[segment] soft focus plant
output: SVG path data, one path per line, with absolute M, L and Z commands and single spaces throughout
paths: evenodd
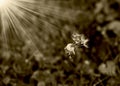
M 89 40 L 86 38 L 85 38 L 84 34 L 73 33 L 72 36 L 73 43 L 68 43 L 66 47 L 64 48 L 66 53 L 69 55 L 70 55 L 74 54 L 75 56 L 75 48 L 78 47 L 83 46 L 87 48 L 88 48 L 88 45 L 87 44 Z

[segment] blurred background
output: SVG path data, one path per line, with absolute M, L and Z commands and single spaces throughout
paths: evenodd
M 1 33 L 0 40 L 0 86 L 120 86 L 120 0 L 18 0 L 17 4 L 9 5 L 8 14 L 6 10 L 1 7 L 0 16 L 0 35 Z M 72 43 L 73 41 L 71 37 L 74 32 L 85 35 L 85 37 L 89 39 L 88 46 L 90 48 L 87 48 L 80 46 L 75 50 L 76 54 L 72 56 L 73 62 L 65 53 L 64 49 L 68 43 Z M 18 8 L 15 9 L 16 5 Z

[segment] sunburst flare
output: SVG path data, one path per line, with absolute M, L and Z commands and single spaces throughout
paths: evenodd
M 39 15 L 39 13 L 35 11 L 34 12 L 35 0 L 0 0 L 0 11 L 1 27 L 1 36 L 4 44 L 6 44 L 6 48 L 10 47 L 9 46 L 8 44 L 10 40 L 9 38 L 10 38 L 10 35 L 12 35 L 11 37 L 16 37 L 20 39 L 24 39 L 22 40 L 28 39 L 32 41 L 34 45 L 35 45 L 33 41 L 34 41 L 34 37 L 30 35 L 34 35 L 30 33 L 27 27 L 25 27 L 25 23 L 27 26 L 29 23 L 29 26 L 32 21 L 32 19 L 31 21 L 32 17 L 35 17 L 35 13 L 37 15 Z
M 53 27 L 57 27 L 55 25 L 48 21 L 46 17 L 50 15 L 51 17 L 51 15 L 58 18 L 61 18 L 62 16 L 59 10 L 60 10 L 59 6 L 51 4 L 45 4 L 45 0 L 0 0 L 0 25 L 1 29 L 0 30 L 0 36 L 2 39 L 3 45 L 6 45 L 2 47 L 6 48 L 4 49 L 9 49 L 10 44 L 12 39 L 15 40 L 16 38 L 19 42 L 19 40 L 22 41 L 26 42 L 26 39 L 30 41 L 31 41 L 31 43 L 34 48 L 34 49 L 39 50 L 38 47 L 39 45 L 37 44 L 43 43 L 43 39 L 40 39 L 38 35 L 36 35 L 36 33 L 40 35 L 41 32 L 37 29 L 36 23 L 36 19 L 39 17 L 41 22 L 44 23 L 45 26 L 48 26 L 46 27 L 42 27 L 43 25 L 40 26 L 44 29 L 41 29 L 47 33 L 51 32 L 49 31 L 43 30 L 47 28 L 52 29 Z M 38 20 L 39 22 L 39 19 Z
M 10 0 L 0 0 L 0 8 L 4 8 L 9 5 Z

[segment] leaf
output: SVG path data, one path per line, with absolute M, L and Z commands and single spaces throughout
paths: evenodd
M 39 81 L 37 85 L 38 86 L 45 86 L 45 82 L 43 81 Z
M 120 36 L 119 32 L 120 34 L 120 21 L 114 21 L 110 23 L 109 22 L 108 26 L 107 26 L 109 30 L 113 30 L 113 32 L 119 36 Z
M 111 61 L 107 61 L 105 65 L 105 63 L 100 64 L 98 68 L 99 72 L 102 72 L 100 73 L 105 74 L 111 76 L 115 76 L 116 74 L 116 67 L 115 62 Z

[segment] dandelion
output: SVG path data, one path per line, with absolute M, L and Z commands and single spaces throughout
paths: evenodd
M 75 48 L 76 48 L 80 45 L 81 47 L 81 45 L 87 48 L 89 47 L 87 46 L 88 38 L 87 40 L 83 34 L 73 33 L 72 36 L 72 40 L 75 42 L 71 43 L 67 44 L 68 45 L 64 48 L 66 53 L 67 55 L 68 53 L 70 60 L 72 58 L 71 55 L 75 55 Z
M 88 48 L 87 44 L 89 40 L 85 38 L 86 37 L 82 34 L 74 33 L 72 36 L 72 38 L 76 45 L 82 45 L 87 48 Z
M 88 45 L 87 44 L 89 40 L 84 38 L 86 37 L 83 35 L 81 35 L 81 45 L 82 45 L 87 48 L 88 48 Z
M 81 41 L 81 35 L 77 33 L 73 33 L 72 36 L 72 40 L 76 43 L 74 44 L 79 44 Z
M 68 43 L 70 44 L 66 44 L 68 45 L 64 48 L 66 53 L 69 55 L 74 54 L 75 56 L 75 45 L 72 43 Z

